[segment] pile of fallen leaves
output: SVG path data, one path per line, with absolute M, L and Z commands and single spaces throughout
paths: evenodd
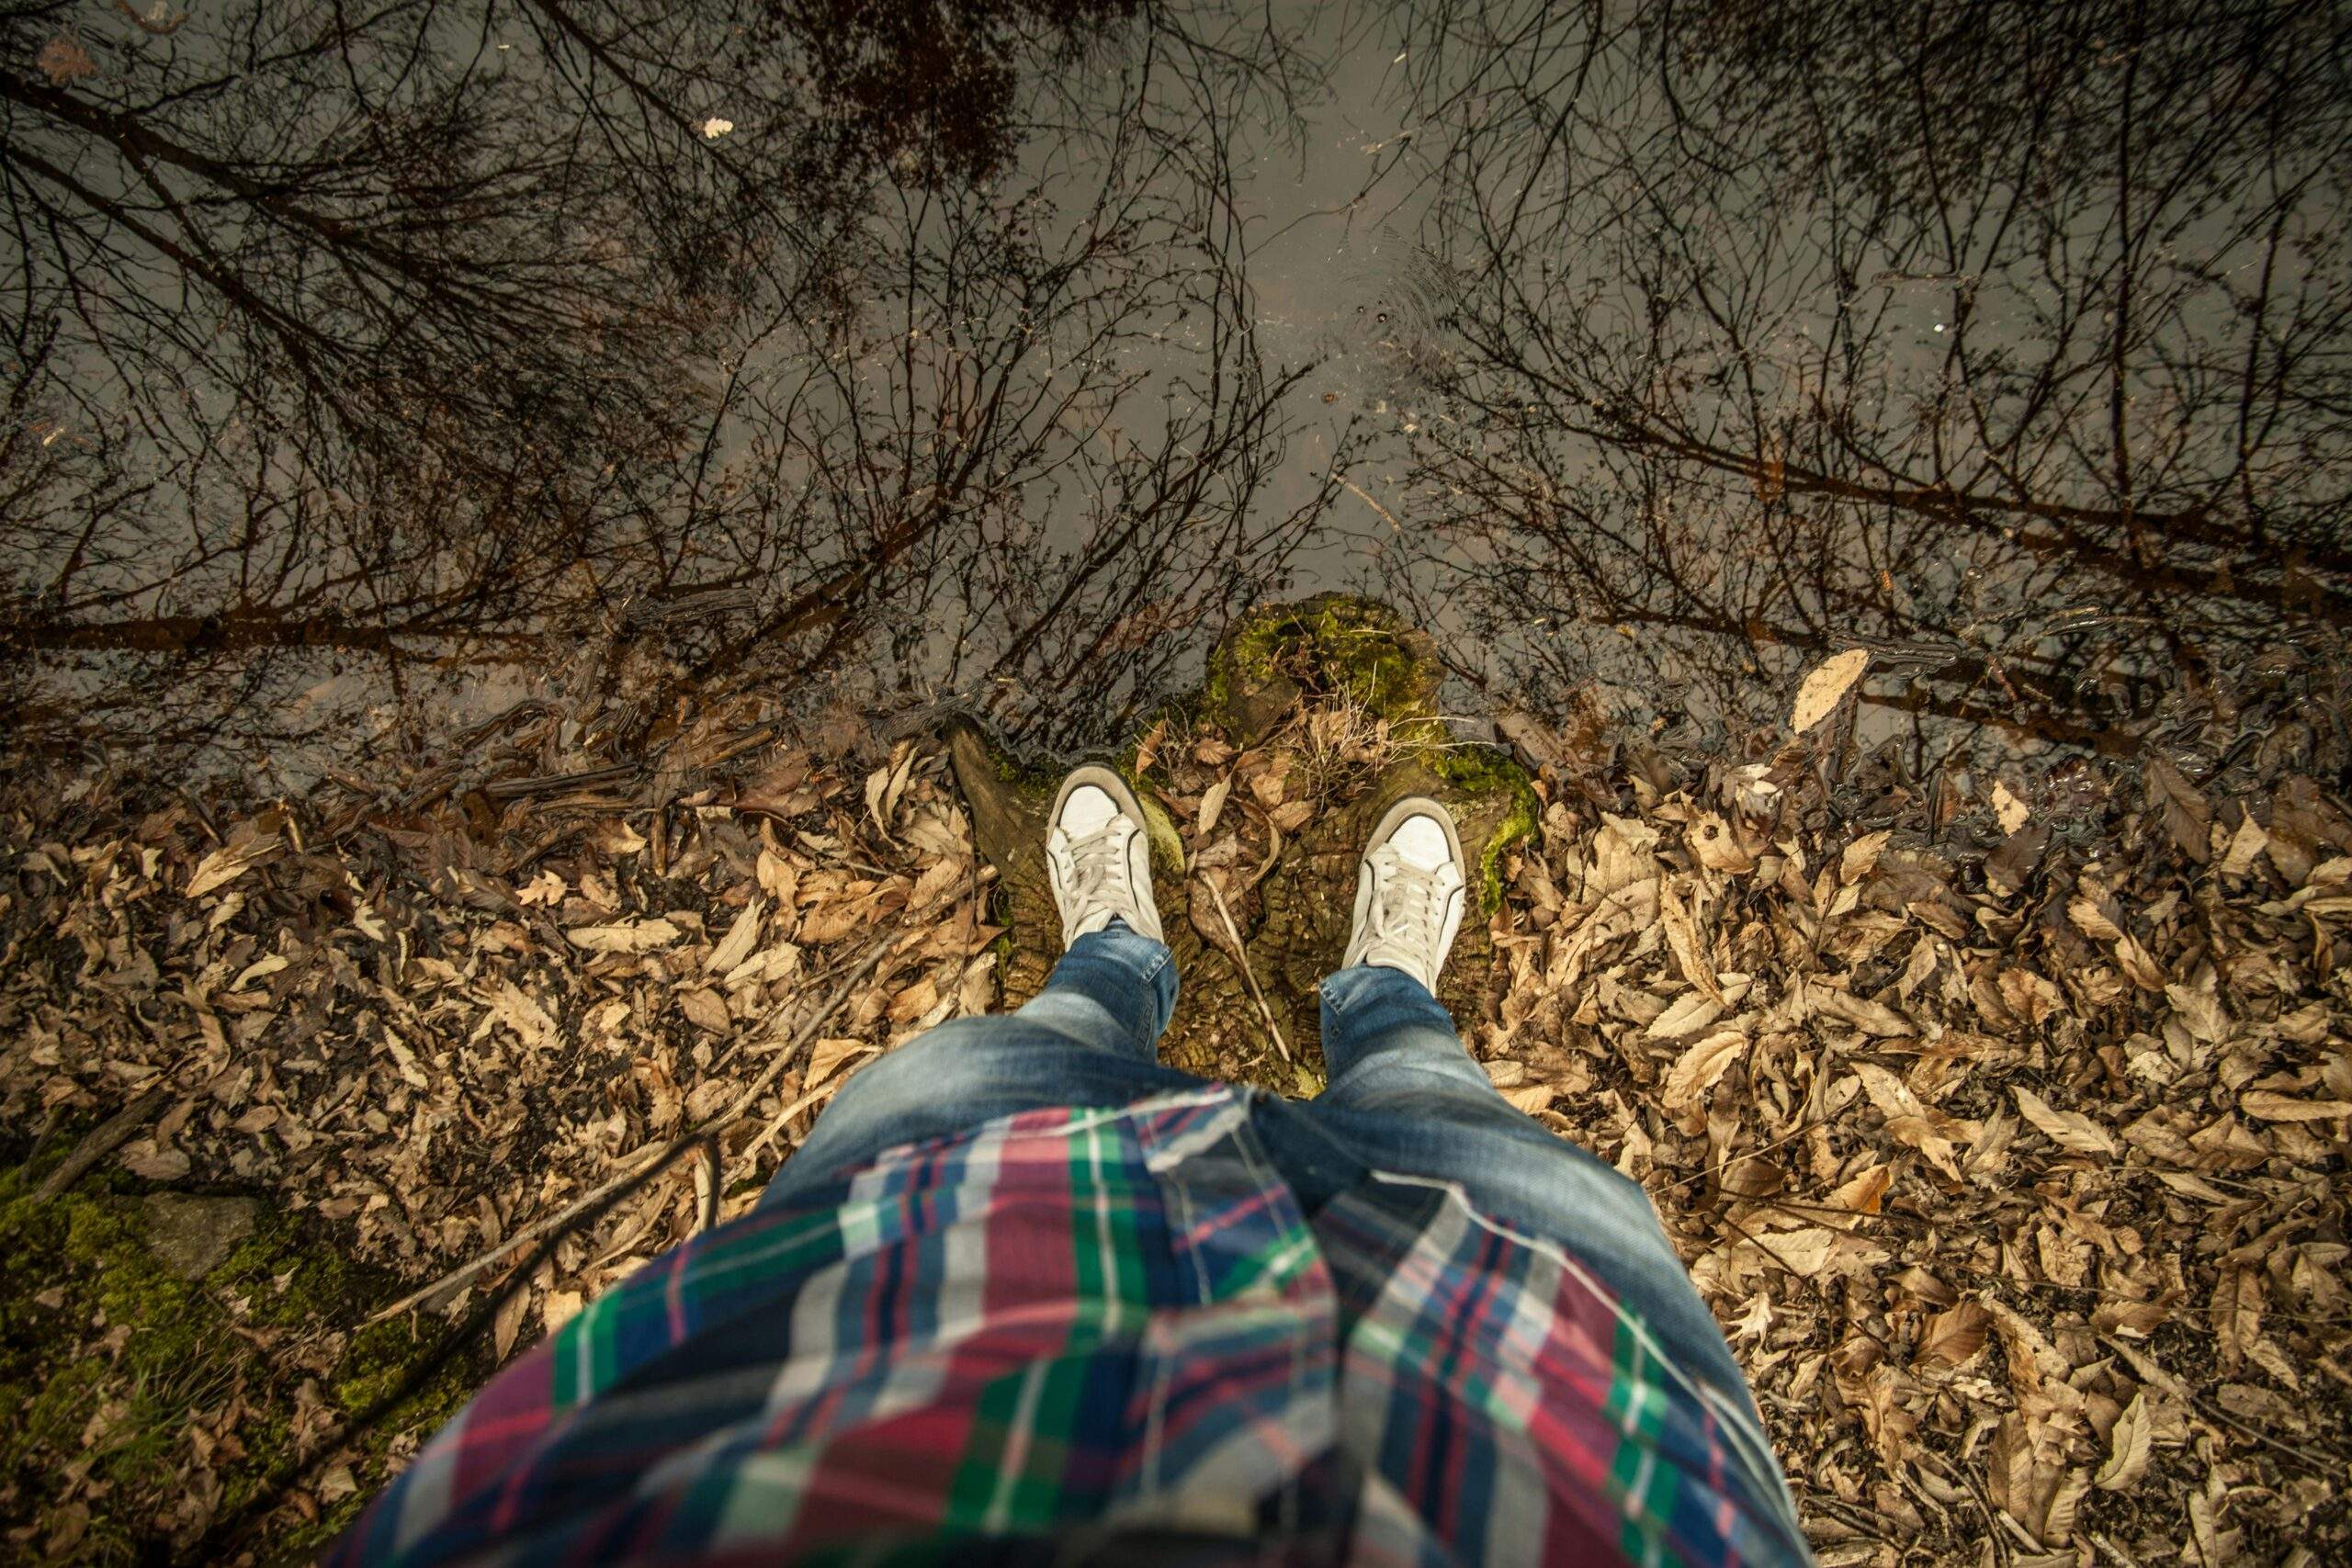
M 668 747 L 660 768 L 626 767 L 573 748 L 583 725 L 539 711 L 469 766 L 339 784 L 231 816 L 196 796 L 94 773 L 15 774 L 0 884 L 0 1112 L 37 1159 L 66 1145 L 104 1170 L 169 1188 L 265 1194 L 276 1210 L 322 1224 L 353 1257 L 406 1277 L 418 1293 L 391 1306 L 458 1320 L 571 1208 L 696 1130 L 717 1139 L 718 1162 L 675 1161 L 571 1235 L 495 1316 L 494 1352 L 501 1359 L 709 1218 L 744 1209 L 857 1064 L 952 1015 L 993 1005 L 995 940 L 964 813 L 932 751 L 867 743 L 831 761 L 774 738 L 774 725 L 713 717 Z M 64 1510 L 149 1507 L 77 1477 L 68 1433 L 49 1495 L 2 1498 L 23 1547 Z M 170 1435 L 186 1496 L 209 1497 L 222 1409 L 192 1409 Z M 60 1325 L 55 1364 L 105 1345 L 121 1324 Z M 288 1502 L 308 1516 L 352 1490 L 347 1471 L 334 1489 Z M 208 1522 L 180 1507 L 167 1534 L 184 1545 Z
M 1504 726 L 1537 773 L 1540 821 L 1503 859 L 1504 899 L 1450 989 L 1468 1044 L 1511 1100 L 1645 1183 L 1747 1369 L 1826 1562 L 2318 1561 L 2351 1551 L 2344 1172 L 2352 1071 L 2335 934 L 2352 909 L 2352 815 L 2312 777 L 2275 765 L 2252 791 L 2201 787 L 2166 761 L 2070 759 L 1921 779 L 1852 744 L 1853 658 L 1809 681 L 1790 725 L 1741 757 L 1673 757 L 1580 727 Z M 949 1016 L 990 1010 L 1000 995 L 991 886 L 938 749 L 927 742 L 812 746 L 755 712 L 713 714 L 665 734 L 658 760 L 620 761 L 596 750 L 592 717 L 535 704 L 469 757 L 241 809 L 89 772 L 17 775 L 0 875 L 0 1108 L 38 1143 L 105 1141 L 104 1167 L 154 1184 L 266 1193 L 414 1285 L 406 1310 L 454 1317 L 507 1278 L 560 1218 L 698 1129 L 718 1139 L 718 1167 L 681 1160 L 564 1238 L 496 1319 L 501 1359 L 712 1215 L 741 1210 L 856 1066 Z M 1154 729 L 1147 747 L 1183 764 L 1178 828 L 1211 894 L 1190 916 L 1206 947 L 1237 952 L 1266 919 L 1276 846 L 1365 789 L 1381 758 L 1347 718 L 1301 716 L 1269 750 L 1238 745 L 1206 723 Z M 1294 978 L 1268 972 L 1238 1049 L 1280 1064 L 1272 1021 Z
M 1612 760 L 1533 736 L 1549 802 L 1493 931 L 1500 957 L 1492 1017 L 1469 1032 L 1494 1078 L 1527 1108 L 1645 1185 L 1749 1374 L 1824 1562 L 2318 1562 L 2352 1552 L 2352 1291 L 2346 1291 L 2346 1167 L 2352 1120 L 2352 1012 L 2335 940 L 2352 912 L 2352 815 L 2312 778 L 2286 770 L 2245 794 L 2207 794 L 2160 757 L 1912 779 L 1851 757 L 1838 704 L 1868 656 L 1850 656 L 1809 681 L 1781 743 L 1759 760 L 1682 767 L 1639 746 Z

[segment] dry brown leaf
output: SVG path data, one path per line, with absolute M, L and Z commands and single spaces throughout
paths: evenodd
M 2124 935 L 2122 929 L 2107 917 L 2097 903 L 2086 897 L 2076 897 L 2067 905 L 2068 919 L 2086 937 L 2102 943 L 2113 942 Z
M 1724 1004 L 1694 991 L 1681 996 L 1657 1014 L 1646 1029 L 1646 1037 L 1655 1040 L 1675 1040 L 1691 1035 L 1712 1024 L 1725 1010 Z
M 2144 1392 L 2135 1393 L 2113 1425 L 2109 1434 L 2109 1454 L 2094 1479 L 2100 1490 L 2129 1491 L 2145 1473 L 2153 1454 L 2154 1426 Z
M 2352 1116 L 2352 1101 L 2330 1099 L 2301 1100 L 2268 1090 L 2248 1090 L 2238 1096 L 2238 1105 L 2246 1114 L 2266 1121 L 2277 1122 L 2296 1122 L 2333 1120 Z
M 1197 817 L 1197 837 L 1204 840 L 1215 829 L 1233 786 L 1234 775 L 1227 773 L 1207 788 L 1202 797 Z
M 1826 1227 L 1812 1227 L 1759 1237 L 1755 1244 L 1766 1260 L 1803 1279 L 1819 1275 L 1838 1250 L 1839 1233 Z
M 2241 879 L 2252 874 L 2256 861 L 2268 845 L 2269 836 L 2249 812 L 2243 818 L 2222 850 L 2216 870 L 2222 875 Z
M 1862 1215 L 1876 1215 L 1881 1212 L 1883 1197 L 1891 1187 L 1894 1173 L 1891 1166 L 1872 1165 L 1839 1186 L 1831 1195 L 1831 1205 Z
M 2136 987 L 2150 992 L 2161 992 L 2167 983 L 2165 972 L 2141 942 L 2126 931 L 2116 940 L 2113 949 L 2119 966 Z
M 1524 1113 L 1532 1115 L 1547 1109 L 1555 1096 L 1555 1089 L 1550 1084 L 1533 1084 L 1499 1090 L 1501 1098 Z
M 133 1174 L 145 1179 L 166 1183 L 177 1181 L 187 1175 L 191 1168 L 189 1156 L 185 1151 L 170 1146 L 159 1147 L 153 1138 L 141 1138 L 126 1144 L 119 1153 L 119 1163 Z
M 1962 1176 L 1957 1161 L 1957 1145 L 1973 1140 L 1977 1130 L 1973 1124 L 1925 1106 L 1899 1077 L 1879 1064 L 1860 1061 L 1854 1066 L 1867 1093 L 1884 1117 L 1888 1134 L 1915 1148 L 1957 1180 Z
M 715 1034 L 725 1034 L 731 1032 L 732 1022 L 726 1001 L 709 988 L 697 987 L 681 993 L 678 999 L 682 1014 L 695 1027 Z
M 885 1015 L 894 1023 L 906 1024 L 923 1018 L 938 1004 L 940 991 L 936 977 L 926 974 L 893 998 Z
M 886 840 L 891 840 L 893 826 L 900 801 L 906 791 L 919 751 L 912 742 L 900 741 L 891 761 L 869 775 L 865 784 L 865 798 L 869 816 Z
M 1152 767 L 1165 740 L 1169 728 L 1169 720 L 1162 718 L 1156 723 L 1138 743 L 1134 764 L 1136 773 L 1140 776 Z
M 1755 854 L 1748 850 L 1724 820 L 1713 813 L 1701 813 L 1689 824 L 1684 841 L 1699 863 L 1711 871 L 1737 874 L 1752 871 L 1757 863 Z
M 1928 1322 L 1914 1356 L 1914 1363 L 1925 1370 L 1955 1370 L 1967 1364 L 1984 1348 L 1993 1319 L 1983 1304 L 1973 1299 L 1962 1299 L 1948 1309 L 1935 1314 Z
M 1851 886 L 1859 883 L 1873 870 L 1892 837 L 1892 830 L 1879 829 L 1860 836 L 1846 847 L 1840 858 L 1839 880 L 1842 885 Z
M 593 953 L 641 953 L 665 947 L 676 942 L 683 932 L 668 919 L 655 918 L 632 922 L 579 927 L 566 931 L 567 938 L 576 946 Z
M 758 941 L 763 911 L 761 900 L 754 896 L 731 924 L 723 938 L 713 949 L 704 965 L 706 973 L 725 974 L 733 969 L 749 956 Z
M 2262 1280 L 2253 1269 L 2233 1267 L 2223 1269 L 2212 1296 L 2210 1317 L 2223 1371 L 2235 1371 L 2245 1359 L 2247 1348 L 2259 1333 L 2264 1303 Z
M 1690 1046 L 1668 1070 L 1660 1091 L 1661 1103 L 1669 1111 L 1681 1111 L 1694 1106 L 1702 1094 L 1722 1077 L 1724 1072 L 1746 1054 L 1749 1038 L 1736 1029 L 1711 1034 Z
M 863 1040 L 854 1038 L 830 1037 L 816 1041 L 804 1083 L 804 1089 L 822 1082 L 845 1063 L 871 1050 L 877 1049 Z
M 1800 685 L 1790 720 L 1792 730 L 1800 735 L 1811 729 L 1834 712 L 1846 694 L 1864 675 L 1871 656 L 1868 649 L 1853 649 L 1830 656 L 1806 675 Z
M 184 893 L 185 897 L 198 898 L 227 886 L 277 853 L 283 841 L 274 816 L 268 818 L 254 818 L 233 829 L 228 840 L 199 862 Z
M 2119 1150 L 2113 1136 L 2081 1112 L 2057 1111 L 2030 1090 L 2016 1085 L 2012 1092 L 2021 1113 L 2033 1126 L 2064 1148 L 2075 1153 L 2114 1156 Z
M 533 1305 L 535 1292 L 530 1285 L 522 1285 L 500 1304 L 493 1320 L 494 1359 L 503 1362 L 514 1346 L 520 1330 Z
M 561 1044 L 561 1036 L 552 1017 L 537 999 L 510 982 L 501 979 L 484 998 L 494 1020 L 507 1027 L 526 1048 L 535 1051 L 550 1050 Z
M 1683 900 L 1684 888 L 1679 886 L 1689 878 L 1678 878 L 1660 884 L 1659 914 L 1670 949 L 1686 981 L 1709 1000 L 1723 1006 L 1725 1002 L 1691 911 Z
M 2075 1469 L 2069 1472 L 2054 1494 L 2046 1510 L 2040 1535 L 2047 1542 L 2063 1542 L 2071 1540 L 2077 1530 L 2079 1506 L 2091 1487 L 2090 1477 L 2086 1470 Z
M 775 903 L 788 923 L 797 901 L 798 869 L 793 862 L 768 849 L 763 849 L 756 863 L 757 878 L 761 887 Z

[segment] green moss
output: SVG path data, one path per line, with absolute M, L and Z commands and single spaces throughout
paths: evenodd
M 1425 765 L 1453 789 L 1469 796 L 1487 796 L 1508 792 L 1510 803 L 1481 853 L 1480 878 L 1485 909 L 1490 913 L 1500 905 L 1502 895 L 1502 857 L 1511 846 L 1534 835 L 1542 805 L 1524 769 L 1499 749 L 1478 745 L 1457 745 L 1432 749 L 1421 758 Z
M 68 1554 L 82 1562 L 174 1561 L 190 1551 L 195 1523 L 178 1515 L 194 1474 L 209 1469 L 220 1484 L 216 1518 L 237 1510 L 299 1461 L 292 1442 L 305 1371 L 285 1352 L 330 1349 L 343 1333 L 343 1350 L 316 1379 L 326 1404 L 341 1416 L 362 1411 L 401 1382 L 437 1341 L 438 1324 L 418 1331 L 406 1320 L 358 1326 L 394 1282 L 352 1262 L 285 1216 L 265 1210 L 256 1231 L 198 1282 L 180 1280 L 149 1250 L 144 1215 L 135 1190 L 108 1190 L 95 1178 L 57 1200 L 34 1201 L 26 1171 L 0 1173 L 0 1244 L 10 1262 L 0 1290 L 0 1481 L 42 1540 L 67 1521 L 66 1503 L 88 1507 L 88 1527 Z M 345 1526 L 385 1475 L 382 1459 L 397 1433 L 436 1425 L 468 1398 L 481 1369 L 478 1355 L 460 1355 L 421 1393 L 358 1438 L 353 1466 L 358 1492 L 256 1543 L 264 1561 L 307 1554 Z M 204 1456 L 192 1434 L 199 1424 L 222 1443 Z M 243 1412 L 224 1432 L 211 1430 L 233 1404 Z M 69 1467 L 86 1463 L 87 1485 L 76 1485 Z
M 1385 604 L 1344 594 L 1326 594 L 1295 604 L 1270 606 L 1252 613 L 1230 632 L 1213 655 L 1204 690 L 1204 705 L 1210 713 L 1233 716 L 1255 695 L 1287 682 L 1307 695 L 1343 695 L 1375 716 L 1398 724 L 1434 722 L 1432 704 L 1441 678 L 1432 647 Z

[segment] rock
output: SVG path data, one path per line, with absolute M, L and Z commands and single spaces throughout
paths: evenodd
M 150 1248 L 175 1275 L 193 1283 L 220 1265 L 256 1227 L 260 1207 L 255 1200 L 241 1197 L 212 1197 L 161 1192 L 148 1195 L 142 1204 Z

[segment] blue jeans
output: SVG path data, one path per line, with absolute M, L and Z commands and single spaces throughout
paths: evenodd
M 1639 1186 L 1586 1151 L 1565 1142 L 1504 1100 L 1462 1044 L 1447 1012 L 1418 980 L 1394 968 L 1357 966 L 1330 976 L 1321 986 L 1322 1042 L 1329 1079 L 1321 1096 L 1301 1103 L 1257 1093 L 1252 1122 L 1306 1205 L 1372 1170 L 1457 1183 L 1487 1218 L 1567 1247 L 1642 1317 L 1678 1363 L 1749 1405 L 1746 1382 Z M 1157 1043 L 1175 1007 L 1178 981 L 1169 948 L 1118 923 L 1073 943 L 1036 998 L 1012 1014 L 953 1020 L 865 1067 L 839 1090 L 761 1201 L 783 1204 L 895 1145 L 959 1134 L 985 1121 L 1026 1111 L 1074 1105 L 1120 1106 L 1164 1090 L 1197 1089 L 1204 1080 L 1157 1062 Z

